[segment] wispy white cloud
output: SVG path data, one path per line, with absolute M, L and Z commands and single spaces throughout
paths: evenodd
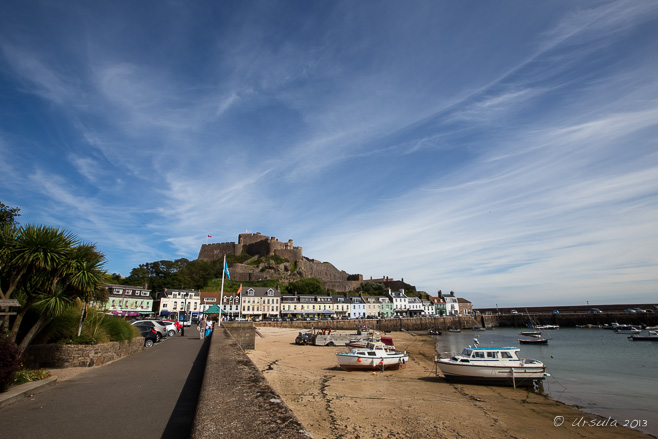
M 658 262 L 649 249 L 655 248 L 657 158 L 655 152 L 658 89 L 651 49 L 657 48 L 651 24 L 658 16 L 658 7 L 649 2 L 599 2 L 583 4 L 520 5 L 523 24 L 497 6 L 487 9 L 495 18 L 436 3 L 411 7 L 332 4 L 318 13 L 288 6 L 283 16 L 278 5 L 264 3 L 216 17 L 222 24 L 199 29 L 203 20 L 183 14 L 166 46 L 149 34 L 168 35 L 151 23 L 122 17 L 121 25 L 95 28 L 95 14 L 84 15 L 83 29 L 59 29 L 53 18 L 56 45 L 18 31 L 0 41 L 3 68 L 0 78 L 24 96 L 38 97 L 49 111 L 39 113 L 47 141 L 3 125 L 0 149 L 15 165 L 20 189 L 7 190 L 42 202 L 39 219 L 69 226 L 79 235 L 98 239 L 124 267 L 159 258 L 195 257 L 207 234 L 230 240 L 246 228 L 295 239 L 308 256 L 330 261 L 346 271 L 400 277 L 424 289 L 463 292 L 489 305 L 516 291 L 515 300 L 552 303 L 613 294 L 627 285 L 645 298 Z M 20 146 L 43 142 L 65 161 L 19 163 Z M 65 31 L 85 41 L 85 53 L 60 34 Z

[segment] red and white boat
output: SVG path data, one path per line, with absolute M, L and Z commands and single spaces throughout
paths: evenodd
M 353 348 L 350 352 L 336 353 L 339 367 L 345 370 L 396 370 L 405 367 L 409 358 L 406 353 L 386 349 L 384 343 L 380 342 L 368 342 L 365 347 Z

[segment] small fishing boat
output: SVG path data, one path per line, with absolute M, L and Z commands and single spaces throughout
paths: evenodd
M 541 330 L 555 330 L 559 329 L 559 325 L 538 325 L 540 326 L 535 326 L 536 329 Z
M 442 332 L 438 330 L 430 330 L 429 333 L 429 335 L 442 335 Z
M 369 342 L 365 347 L 353 349 L 349 352 L 336 353 L 339 367 L 346 371 L 357 370 L 396 370 L 400 368 L 404 368 L 409 358 L 406 352 L 402 352 L 387 350 L 382 342 Z
M 548 339 L 544 338 L 536 337 L 532 337 L 534 338 L 526 339 L 518 339 L 519 343 L 524 344 L 548 344 Z
M 449 329 L 449 332 L 456 333 L 461 333 L 461 329 L 451 329 L 453 328 Z
M 486 328 L 484 327 L 475 327 L 470 329 L 473 331 L 486 331 Z
M 528 336 L 540 336 L 542 332 L 533 330 L 534 331 L 523 331 L 519 334 L 521 335 Z
M 658 330 L 650 330 L 647 335 L 634 334 L 627 337 L 629 339 L 633 341 L 658 341 Z
M 547 375 L 545 365 L 540 360 L 524 359 L 518 357 L 520 349 L 516 347 L 478 347 L 477 342 L 475 347 L 470 346 L 464 349 L 460 355 L 456 355 L 448 358 L 434 360 L 447 381 L 464 382 L 471 382 L 476 383 L 521 386 L 532 386 L 535 382 L 545 379 Z

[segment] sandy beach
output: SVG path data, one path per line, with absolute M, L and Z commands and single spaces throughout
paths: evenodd
M 406 350 L 411 357 L 405 369 L 384 372 L 344 371 L 338 368 L 335 352 L 345 351 L 346 347 L 300 346 L 294 344 L 298 329 L 260 327 L 262 338 L 257 337 L 255 350 L 246 352 L 314 438 L 530 438 L 636 438 L 650 437 L 645 434 L 616 425 L 611 421 L 591 415 L 527 390 L 502 387 L 450 384 L 434 372 L 434 341 L 426 335 L 407 332 L 390 333 L 398 350 Z

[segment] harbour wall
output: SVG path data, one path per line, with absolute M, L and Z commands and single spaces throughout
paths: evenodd
M 559 325 L 561 327 L 574 327 L 584 325 L 606 325 L 614 322 L 641 327 L 658 325 L 658 313 L 638 313 L 616 312 L 588 313 L 562 313 L 558 314 L 546 313 L 531 313 L 527 314 L 503 314 L 495 316 L 483 316 L 486 317 L 494 317 L 497 322 L 496 326 L 513 327 L 525 327 L 530 323 L 531 319 L 539 324 Z
M 255 330 L 251 322 L 223 322 L 205 342 L 210 343 L 204 376 L 196 411 L 193 428 L 190 437 L 194 439 L 214 439 L 219 437 L 227 439 L 258 438 L 274 438 L 309 439 L 310 435 L 283 400 L 269 384 L 261 372 L 246 354 L 244 349 L 253 349 L 253 341 Z M 244 422 L 246 413 L 252 422 Z M 241 344 L 246 343 L 250 348 Z
M 331 320 L 311 321 L 255 322 L 258 326 L 282 327 L 303 329 L 316 328 L 331 328 L 335 330 L 357 330 L 361 325 L 377 331 L 420 331 L 431 330 L 468 329 L 480 327 L 526 327 L 531 320 L 543 325 L 548 324 L 564 327 L 574 327 L 582 325 L 606 325 L 614 322 L 642 327 L 658 325 L 658 313 L 644 313 L 604 312 L 599 314 L 577 313 L 551 314 L 553 313 L 542 313 L 462 316 L 428 317 L 408 318 L 374 319 Z

